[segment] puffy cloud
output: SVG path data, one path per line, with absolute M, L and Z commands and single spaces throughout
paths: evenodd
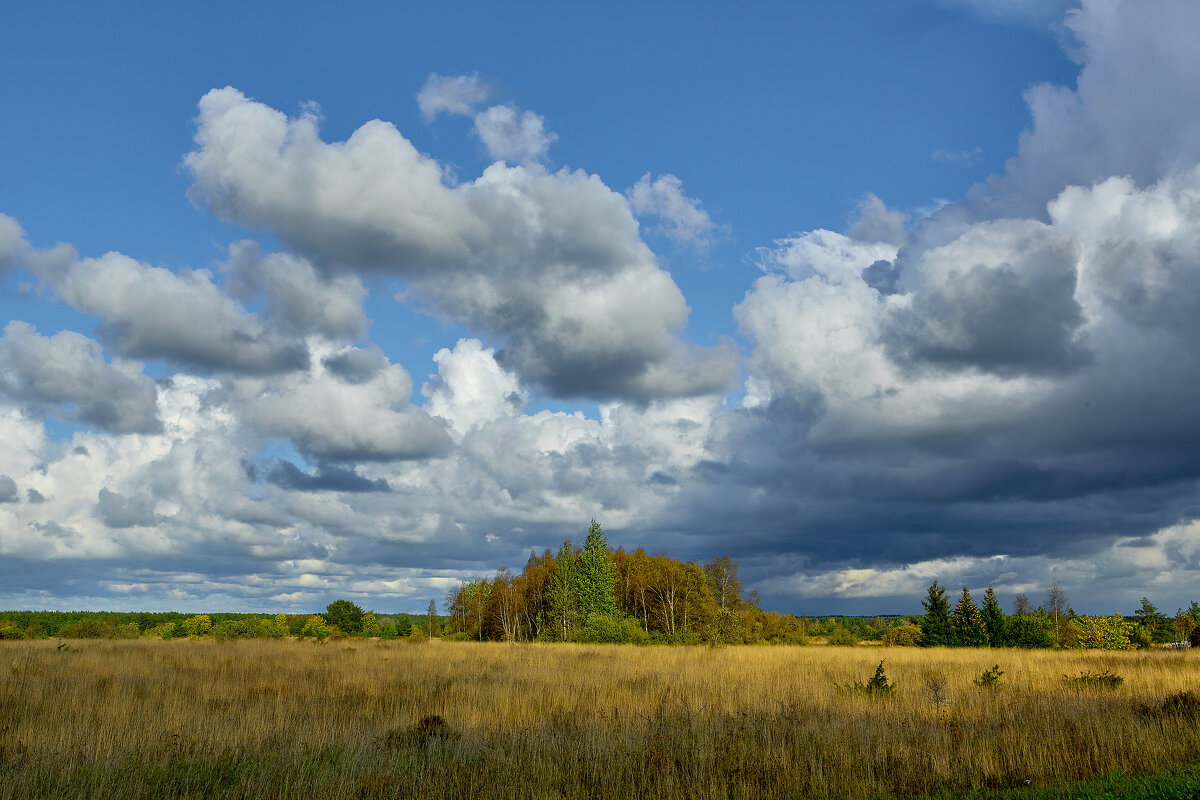
M 682 294 L 640 238 L 627 201 L 593 176 L 567 170 L 550 175 L 539 168 L 493 164 L 474 183 L 446 186 L 439 165 L 419 152 L 390 125 L 376 120 L 361 127 L 343 144 L 322 143 L 313 116 L 291 119 L 228 88 L 210 92 L 201 101 L 196 150 L 184 160 L 196 179 L 191 193 L 223 218 L 271 231 L 327 271 L 341 267 L 382 272 L 410 280 L 410 295 L 440 314 L 502 339 L 501 361 L 525 380 L 540 382 L 558 396 L 653 398 L 661 392 L 688 395 L 719 391 L 729 383 L 737 365 L 727 349 L 689 351 L 674 335 L 688 315 Z
M 101 315 L 99 334 L 125 357 L 161 359 L 205 370 L 228 370 L 252 373 L 272 373 L 304 368 L 309 356 L 306 347 L 272 330 L 221 291 L 206 270 L 186 271 L 180 274 L 141 263 L 118 253 L 109 253 L 99 258 L 78 260 L 57 274 L 45 270 L 41 276 L 50 282 L 57 296 L 79 311 Z
M 519 413 L 528 398 L 515 376 L 504 370 L 496 360 L 494 351 L 483 347 L 480 341 L 473 339 L 462 339 L 452 349 L 443 348 L 435 354 L 434 360 L 438 367 L 438 380 L 423 387 L 422 392 L 428 399 L 425 407 L 430 414 L 447 420 L 455 431 L 461 434 L 499 418 Z
M 495 161 L 508 161 L 521 164 L 535 164 L 543 158 L 550 145 L 557 140 L 557 135 L 544 130 L 544 119 L 539 115 L 527 110 L 523 112 L 513 106 L 505 104 L 491 107 L 475 116 L 474 123 L 475 131 L 487 150 L 489 157 Z
M 100 344 L 74 332 L 63 331 L 50 337 L 40 336 L 30 324 L 13 320 L 6 326 L 0 344 L 0 393 L 20 402 L 41 405 L 69 404 L 75 409 L 67 414 L 83 423 L 118 433 L 147 433 L 159 430 L 154 382 L 142 374 L 140 365 L 122 361 L 109 364 L 105 362 Z
M 879 242 L 900 245 L 907 239 L 906 226 L 909 216 L 903 212 L 889 208 L 874 194 L 868 193 L 858 205 L 856 217 L 847 231 L 850 238 L 863 242 Z
M 18 489 L 15 481 L 10 477 L 6 475 L 0 475 L 0 503 L 14 503 L 18 501 L 19 497 Z
M 1115 176 L 1127 176 L 1144 186 L 1181 167 L 1186 169 L 1200 159 L 1200 122 L 1194 110 L 1200 106 L 1200 83 L 1189 78 L 1200 71 L 1200 56 L 1189 35 L 1200 23 L 1200 6 L 1187 0 L 1165 0 L 1151 4 L 1105 0 L 1086 0 L 1066 18 L 1082 66 L 1074 89 L 1044 84 L 1032 88 L 1025 94 L 1032 118 L 1031 127 L 1019 139 L 1018 156 L 1010 161 L 1003 176 L 990 182 L 990 192 L 982 200 L 986 215 L 1033 216 L 1044 213 L 1046 203 L 1068 185 L 1086 185 Z
M 420 408 L 409 405 L 413 387 L 408 373 L 399 365 L 388 365 L 369 379 L 353 384 L 340 380 L 320 366 L 306 373 L 298 373 L 270 381 L 242 381 L 235 386 L 236 401 L 243 421 L 262 435 L 288 438 L 304 453 L 319 459 L 350 462 L 424 458 L 443 453 L 450 442 L 445 429 Z
M 301 335 L 316 333 L 334 341 L 356 340 L 365 336 L 366 321 L 362 306 L 367 293 L 360 280 L 350 275 L 324 276 L 304 259 L 287 253 L 264 254 L 255 242 L 235 242 L 231 247 L 228 267 L 231 273 L 229 292 L 246 304 L 265 298 L 265 307 L 261 316 L 267 325 L 288 334 Z
M 708 214 L 701 207 L 700 201 L 684 194 L 680 178 L 670 174 L 661 175 L 652 181 L 650 173 L 646 173 L 626 193 L 633 211 L 637 216 L 655 216 L 662 221 L 661 231 L 677 243 L 703 250 L 723 231 L 714 224 Z
M 468 115 L 473 113 L 475 106 L 487 99 L 492 90 L 476 73 L 458 76 L 445 76 L 431 73 L 417 96 L 417 102 L 423 116 L 427 119 L 432 120 L 441 113 Z

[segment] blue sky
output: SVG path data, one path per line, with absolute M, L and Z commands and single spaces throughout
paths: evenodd
M 1183 35 L 1198 20 L 1190 4 L 1008 0 L 817 4 L 677 4 L 393 6 L 209 4 L 201 11 L 15 8 L 0 31 L 0 215 L 0 308 L 9 324 L 0 343 L 0 410 L 10 453 L 0 459 L 0 606 L 307 610 L 344 595 L 380 610 L 418 610 L 455 583 L 582 533 L 594 516 L 616 544 L 702 559 L 730 553 L 772 608 L 801 612 L 914 610 L 929 580 L 1036 596 L 1057 580 L 1081 610 L 1188 604 L 1196 570 L 1194 427 L 1184 397 L 1197 375 L 1190 358 L 1195 272 L 1195 58 Z

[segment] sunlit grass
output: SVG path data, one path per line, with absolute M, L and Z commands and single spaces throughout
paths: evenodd
M 1194 762 L 1200 752 L 1200 721 L 1189 713 L 1148 711 L 1173 693 L 1200 689 L 1200 652 L 1097 653 L 887 648 L 766 647 L 694 648 L 353 641 L 320 646 L 301 641 L 139 641 L 15 642 L 0 646 L 0 798 L 209 796 L 214 797 L 874 797 L 1056 783 L 1116 771 L 1146 774 Z M 881 658 L 896 692 L 884 698 L 837 691 L 837 686 L 870 679 Z M 1063 677 L 1107 671 L 1125 678 L 1116 688 L 1093 692 Z M 996 663 L 1003 671 L 999 689 L 981 689 L 972 682 Z M 940 677 L 946 697 L 938 715 L 929 685 Z

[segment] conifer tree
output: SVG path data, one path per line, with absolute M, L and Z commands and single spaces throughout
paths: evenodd
M 583 615 L 596 614 L 616 616 L 617 608 L 614 593 L 616 581 L 616 571 L 603 529 L 596 521 L 592 520 L 582 553 L 579 557 L 578 566 L 579 571 L 578 585 L 580 608 Z
M 919 624 L 922 635 L 921 644 L 925 646 L 954 645 L 954 633 L 950 617 L 950 607 L 945 595 L 945 589 L 935 580 L 928 589 L 927 598 L 922 604 L 926 611 Z
M 987 630 L 983 616 L 973 602 L 968 589 L 964 585 L 961 597 L 952 614 L 953 625 L 956 643 L 962 646 L 973 647 L 986 646 L 988 642 Z
M 997 598 L 992 588 L 988 587 L 985 593 L 985 600 L 981 611 L 987 633 L 988 643 L 993 647 L 1007 647 L 1011 645 L 1008 629 L 1008 621 L 998 602 Z

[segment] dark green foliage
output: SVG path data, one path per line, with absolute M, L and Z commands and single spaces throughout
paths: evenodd
M 971 647 L 980 647 L 988 644 L 985 622 L 979 610 L 974 604 L 967 587 L 963 586 L 961 597 L 952 614 L 954 637 L 954 643 L 960 646 Z
M 324 615 L 326 622 L 335 627 L 343 633 L 351 636 L 361 634 L 363 629 L 363 620 L 366 613 L 361 608 L 349 600 L 339 599 L 329 604 Z
M 993 647 L 1007 647 L 1012 646 L 1007 617 L 1004 613 L 992 588 L 988 587 L 985 593 L 984 603 L 981 612 L 989 645 Z
M 1082 671 L 1078 676 L 1063 676 L 1064 683 L 1070 687 L 1082 690 L 1115 690 L 1124 682 L 1123 677 L 1108 670 L 1101 672 Z
M 995 689 L 1000 687 L 1000 677 L 1005 673 L 1000 668 L 998 664 L 986 670 L 977 678 L 973 681 L 976 686 L 988 689 Z
M 1160 612 L 1156 605 L 1143 596 L 1139 609 L 1133 613 L 1140 628 L 1145 632 L 1152 643 L 1157 644 L 1167 643 L 1173 640 L 1173 631 L 1168 618 Z
M 612 615 L 594 614 L 589 617 L 576 636 L 575 640 L 581 643 L 602 644 L 651 644 L 654 640 L 652 636 L 643 630 L 636 620 L 628 618 L 620 619 Z
M 616 572 L 605 535 L 601 527 L 596 521 L 592 519 L 582 552 L 578 558 L 578 590 L 580 611 L 586 617 L 597 614 L 614 616 L 618 611 L 614 595 Z
M 881 660 L 872 678 L 865 683 L 854 681 L 847 685 L 838 687 L 843 691 L 863 694 L 874 697 L 886 697 L 892 695 L 895 690 L 895 684 L 889 682 L 884 667 L 884 662 Z
M 1042 614 L 1019 614 L 1008 618 L 1008 626 L 1009 640 L 1013 646 L 1026 649 L 1045 648 L 1053 647 L 1055 643 L 1054 626 L 1054 620 Z
M 955 644 L 955 636 L 950 614 L 950 607 L 945 595 L 945 589 L 935 580 L 928 589 L 926 599 L 921 602 L 926 611 L 919 623 L 921 630 L 921 646 L 947 646 Z

